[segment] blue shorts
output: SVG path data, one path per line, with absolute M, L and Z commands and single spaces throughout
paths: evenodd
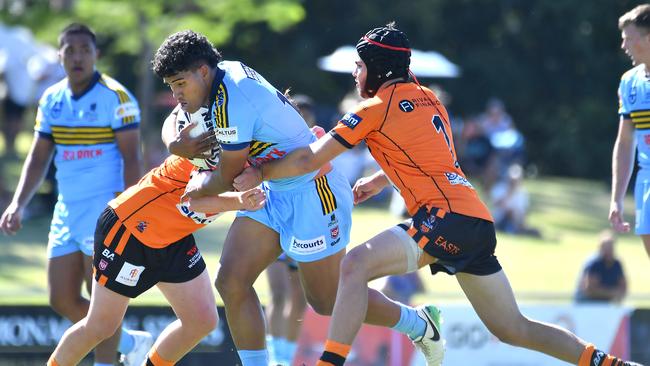
M 346 178 L 334 169 L 329 174 L 309 182 L 300 187 L 285 191 L 269 190 L 268 185 L 263 183 L 262 188 L 267 196 L 267 202 L 263 208 L 255 212 L 242 211 L 238 212 L 237 217 L 248 217 L 261 223 L 279 233 L 281 246 L 284 252 L 292 259 L 298 262 L 312 262 L 333 255 L 346 247 L 350 240 L 351 220 L 351 214 L 353 203 L 352 191 Z
M 635 210 L 636 214 L 635 223 L 635 233 L 638 235 L 645 235 L 650 234 L 650 170 L 640 169 L 637 174 L 636 179 L 634 197 L 635 195 Z
M 48 240 L 47 255 L 48 259 L 63 256 L 75 252 L 80 251 L 85 255 L 92 256 L 94 249 L 94 236 L 96 224 L 100 215 L 106 207 L 108 202 L 115 197 L 113 192 L 99 194 L 91 199 L 72 202 L 57 201 L 54 210 L 49 233 Z

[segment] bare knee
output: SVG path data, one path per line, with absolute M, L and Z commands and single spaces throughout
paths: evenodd
M 236 272 L 222 266 L 217 275 L 215 282 L 215 286 L 218 292 L 224 301 L 234 300 L 243 296 L 250 290 L 251 286 L 242 282 L 241 277 Z
M 74 322 L 86 315 L 84 314 L 79 314 L 78 307 L 79 306 L 78 302 L 83 300 L 79 297 L 71 297 L 51 292 L 49 294 L 49 303 L 51 307 L 55 312 L 64 317 Z
M 525 346 L 528 342 L 529 334 L 528 330 L 531 324 L 530 320 L 522 315 L 520 315 L 516 318 L 500 324 L 487 325 L 489 331 L 493 334 L 502 342 L 514 346 Z
M 212 332 L 216 328 L 218 324 L 218 316 L 215 306 L 214 311 L 204 311 L 200 312 L 201 316 L 196 318 L 192 323 L 192 333 L 196 334 L 198 338 L 202 338 L 206 336 Z
M 360 280 L 368 281 L 367 267 L 365 259 L 365 254 L 363 254 L 358 251 L 353 250 L 345 255 L 341 261 L 340 267 L 340 271 L 341 281 Z
M 87 318 L 85 318 L 81 321 L 85 324 L 82 326 L 86 329 L 85 336 L 96 341 L 98 343 L 113 336 L 120 324 L 112 324 L 108 322 L 96 321 L 91 321 Z

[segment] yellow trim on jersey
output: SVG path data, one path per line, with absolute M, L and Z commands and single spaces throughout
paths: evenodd
M 110 90 L 116 93 L 116 94 L 121 105 L 122 104 L 132 101 L 125 88 L 115 80 L 106 75 L 107 74 L 102 74 L 98 82 L 106 87 Z M 122 118 L 122 124 L 124 125 L 135 122 L 135 116 L 129 116 Z
M 326 176 L 322 176 L 314 181 L 316 185 L 317 190 L 321 203 L 321 207 L 324 216 L 334 211 L 337 207 L 336 200 L 332 191 L 328 183 Z
M 213 116 L 215 120 L 217 128 L 225 128 L 229 127 L 227 111 L 228 95 L 227 91 L 225 87 L 224 83 L 219 84 L 215 99 L 214 104 Z M 219 103 L 219 96 L 222 96 L 223 99 L 221 103 Z
M 56 126 L 52 126 L 52 135 L 56 144 L 67 145 L 89 145 L 113 142 L 115 139 L 114 131 L 109 127 L 76 127 Z
M 643 110 L 639 111 L 635 111 L 630 113 L 630 115 L 633 119 L 635 117 L 650 116 L 650 110 Z
M 635 128 L 638 129 L 646 129 L 650 128 L 650 123 L 646 122 L 647 123 L 639 123 L 634 125 Z
M 249 153 L 249 157 L 256 157 L 258 156 L 264 151 L 268 148 L 277 144 L 273 143 L 267 143 L 253 140 L 250 146 Z

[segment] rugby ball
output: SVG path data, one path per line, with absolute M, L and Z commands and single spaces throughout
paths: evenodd
M 179 109 L 177 116 L 176 125 L 177 133 L 184 129 L 188 124 L 193 123 L 199 124 L 190 131 L 189 137 L 195 137 L 209 131 L 214 134 L 215 130 L 215 126 L 209 113 L 209 110 L 205 105 L 192 114 Z M 221 150 L 219 143 L 216 143 L 210 150 L 204 152 L 202 157 L 189 159 L 193 164 L 202 170 L 213 170 L 217 168 L 219 161 Z

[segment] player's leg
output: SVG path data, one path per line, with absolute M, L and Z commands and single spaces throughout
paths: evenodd
M 490 331 L 493 334 L 503 342 L 516 346 L 532 349 L 580 366 L 591 365 L 591 357 L 598 357 L 597 352 L 593 347 L 589 348 L 587 343 L 567 330 L 555 325 L 536 321 L 523 316 L 520 312 L 513 293 L 507 278 L 502 270 L 491 275 L 481 276 L 464 273 L 456 274 L 457 280 L 480 318 Z M 611 360 L 604 363 L 604 365 L 612 365 Z
M 271 301 L 266 307 L 266 316 L 268 324 L 267 346 L 272 363 L 281 361 L 281 356 L 283 345 L 285 341 L 285 326 L 288 325 L 288 318 L 285 322 L 285 306 L 287 305 L 290 293 L 289 282 L 289 276 L 287 266 L 283 261 L 278 260 L 269 266 L 266 271 L 271 297 Z
M 303 320 L 304 314 L 307 304 L 304 293 L 297 270 L 297 264 L 288 259 L 291 263 L 287 264 L 288 279 L 290 291 L 290 300 L 286 305 L 284 318 L 286 323 L 284 332 L 286 341 L 283 347 L 282 358 L 291 365 L 297 349 L 297 342 Z
M 217 326 L 218 319 L 214 294 L 208 272 L 205 268 L 198 277 L 183 283 L 175 283 L 159 282 L 157 286 L 170 303 L 178 319 L 167 326 L 160 335 L 154 345 L 149 357 L 158 358 L 173 363 L 178 361 L 195 346 Z
M 642 240 L 647 254 L 650 259 L 650 234 L 647 235 L 641 235 Z
M 238 350 L 243 366 L 260 364 L 260 362 L 268 362 L 268 356 L 265 349 L 265 324 L 262 309 L 257 295 L 252 285 L 263 270 L 276 260 L 281 251 L 277 232 L 259 222 L 247 217 L 239 216 L 234 221 L 230 228 L 225 241 L 220 261 L 220 265 L 215 285 L 224 302 L 228 322 L 233 340 Z
M 115 361 L 117 353 L 117 347 L 120 340 L 121 328 L 117 328 L 119 329 L 110 337 L 104 340 L 98 344 L 95 350 L 95 365 L 112 365 Z M 88 294 L 92 294 L 93 281 L 92 276 L 93 256 L 84 255 L 81 251 L 82 256 L 84 279 Z M 86 306 L 88 306 L 89 302 L 86 302 Z
M 635 219 L 635 233 L 640 236 L 644 245 L 648 257 L 650 257 L 650 171 L 642 169 L 637 173 L 634 193 L 635 203 L 635 210 L 636 214 Z
M 47 365 L 58 365 L 65 366 L 78 364 L 98 343 L 112 336 L 119 327 L 126 311 L 130 299 L 94 282 L 93 289 L 89 310 L 86 317 L 76 323 L 65 332 L 50 359 Z

